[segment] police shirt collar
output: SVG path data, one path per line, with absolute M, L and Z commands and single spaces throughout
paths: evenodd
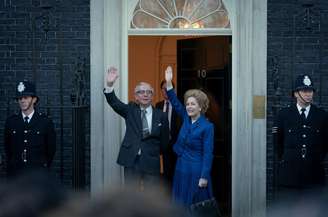
M 29 115 L 25 115 L 22 111 L 22 115 L 23 119 L 27 116 L 29 117 L 29 120 L 31 120 L 34 114 L 35 110 L 33 110 Z
M 308 106 L 304 108 L 306 109 L 305 112 L 307 115 L 310 109 L 311 105 L 312 104 L 308 105 Z M 302 108 L 299 104 L 295 104 L 297 105 L 297 108 L 300 114 L 301 114 L 301 110 Z

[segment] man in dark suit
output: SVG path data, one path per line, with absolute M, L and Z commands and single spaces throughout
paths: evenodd
M 125 135 L 121 145 L 118 157 L 117 162 L 124 167 L 125 180 L 138 188 L 143 187 L 139 184 L 142 182 L 144 187 L 146 186 L 159 184 L 160 164 L 160 152 L 166 152 L 169 138 L 169 129 L 167 116 L 160 110 L 152 107 L 153 89 L 148 83 L 140 82 L 135 89 L 135 102 L 131 102 L 127 104 L 123 103 L 116 97 L 113 86 L 118 77 L 118 73 L 116 68 L 112 67 L 107 71 L 106 81 L 107 87 L 103 90 L 107 101 L 114 111 L 125 119 L 126 127 Z
M 166 93 L 166 82 L 164 79 L 160 84 L 162 96 L 164 100 L 160 101 L 156 103 L 155 107 L 161 110 L 167 115 L 169 122 L 170 135 L 168 151 L 166 152 L 168 156 L 163 156 L 164 161 L 166 170 L 164 170 L 164 176 L 168 184 L 171 185 L 173 178 L 175 167 L 176 160 L 176 156 L 173 150 L 173 146 L 176 141 L 179 130 L 178 123 L 179 122 L 178 117 L 175 111 L 174 111 Z M 174 89 L 174 85 L 173 83 L 173 87 Z
M 308 194 L 309 190 L 319 188 L 324 184 L 325 180 L 323 161 L 326 155 L 328 144 L 328 126 L 327 113 L 323 110 L 312 104 L 313 95 L 315 90 L 313 86 L 312 80 L 309 75 L 301 75 L 296 79 L 293 91 L 293 95 L 296 99 L 296 103 L 282 109 L 277 116 L 272 130 L 274 142 L 277 151 L 278 165 L 278 183 L 279 189 L 278 194 L 278 198 L 283 199 L 289 198 L 293 203 L 303 196 Z
M 42 170 L 50 167 L 56 150 L 56 136 L 52 120 L 45 115 L 36 111 L 35 110 L 35 106 L 39 99 L 36 93 L 34 83 L 23 81 L 18 83 L 16 90 L 16 98 L 20 108 L 20 112 L 7 118 L 5 125 L 4 141 L 7 163 L 7 170 L 8 176 L 15 176 L 27 171 L 34 170 Z

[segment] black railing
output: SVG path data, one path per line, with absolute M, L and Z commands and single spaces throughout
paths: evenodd
M 85 122 L 86 114 L 88 107 L 86 106 L 78 106 L 76 107 L 72 107 L 72 145 L 73 149 L 72 154 L 73 159 L 72 178 L 72 182 L 73 188 L 77 190 L 86 188 L 85 187 L 86 182 L 85 177 L 85 154 L 86 136 L 85 138 L 86 132 Z

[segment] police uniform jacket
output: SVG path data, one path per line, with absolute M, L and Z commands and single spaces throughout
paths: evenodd
M 27 125 L 24 121 L 21 113 L 13 115 L 6 120 L 5 127 L 5 149 L 7 161 L 7 169 L 8 175 L 15 175 L 18 173 L 28 169 L 37 169 L 50 167 L 52 161 L 56 150 L 56 136 L 52 120 L 45 115 L 35 111 L 31 119 Z
M 278 158 L 278 184 L 282 186 L 299 187 L 313 186 L 315 185 L 324 183 L 324 168 L 322 163 L 325 157 L 327 150 L 328 136 L 327 113 L 321 109 L 312 104 L 306 119 L 302 118 L 295 104 L 281 110 L 278 114 L 273 127 L 273 136 Z

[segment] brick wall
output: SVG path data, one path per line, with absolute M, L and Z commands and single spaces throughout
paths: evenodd
M 53 167 L 53 171 L 66 186 L 71 186 L 72 174 L 72 97 L 75 93 L 85 96 L 82 105 L 89 105 L 90 89 L 89 67 L 90 43 L 90 11 L 89 0 L 55 0 L 51 1 L 39 0 L 0 0 L 0 96 L 0 136 L 0 151 L 3 156 L 3 130 L 4 122 L 8 114 L 17 111 L 17 105 L 13 99 L 15 92 L 15 85 L 17 81 L 25 79 L 34 81 L 40 98 L 39 111 L 46 112 L 54 119 L 57 135 L 57 151 Z M 85 133 L 86 139 L 86 155 L 87 183 L 89 184 L 90 165 L 89 155 L 89 131 L 89 109 L 85 115 L 86 127 Z M 1 177 L 4 177 L 4 167 L 1 166 Z M 78 90 L 79 88 L 76 84 L 82 85 L 82 90 Z
M 268 200 L 272 199 L 274 194 L 274 169 L 273 150 L 271 130 L 274 117 L 278 109 L 292 102 L 291 93 L 294 79 L 297 75 L 305 73 L 312 75 L 317 92 L 315 94 L 315 104 L 328 109 L 328 38 L 328 1 L 324 0 L 292 0 L 288 1 L 282 0 L 268 0 L 268 92 L 268 96 L 267 143 L 267 178 Z

